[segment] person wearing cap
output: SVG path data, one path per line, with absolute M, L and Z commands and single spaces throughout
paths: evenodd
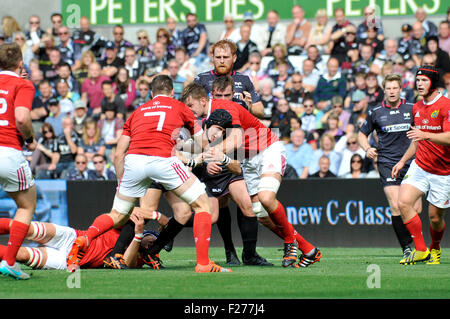
M 349 124 L 351 124 L 355 127 L 355 131 L 358 131 L 358 129 L 362 123 L 365 119 L 366 115 L 366 112 L 368 108 L 368 102 L 367 97 L 365 92 L 361 90 L 357 90 L 351 95 L 352 103 L 351 101 L 352 107 L 352 111 L 351 116 L 349 120 Z
M 263 57 L 267 55 L 272 55 L 272 47 L 276 44 L 280 43 L 286 46 L 286 28 L 280 21 L 280 17 L 277 11 L 272 9 L 267 12 L 266 18 L 267 24 L 265 25 L 258 26 L 258 36 L 253 40 L 257 45 L 260 52 Z
M 440 242 L 444 234 L 446 224 L 444 218 L 445 211 L 450 205 L 450 100 L 444 97 L 439 91 L 437 87 L 439 76 L 437 68 L 430 66 L 420 66 L 416 73 L 416 85 L 419 96 L 423 98 L 413 106 L 412 114 L 414 119 L 414 125 L 407 133 L 407 137 L 411 140 L 411 144 L 403 156 L 392 169 L 392 178 L 398 177 L 405 164 L 415 156 L 406 174 L 408 178 L 404 179 L 400 187 L 398 202 L 403 222 L 413 238 L 415 249 L 408 257 L 401 260 L 400 264 L 409 265 L 424 261 L 430 264 L 440 264 L 441 252 Z M 425 243 L 422 228 L 422 222 L 413 204 L 427 194 L 431 242 L 429 249 Z
M 258 38 L 258 27 L 254 26 L 255 22 L 254 16 L 252 12 L 250 11 L 245 11 L 243 15 L 243 24 L 245 24 L 249 26 L 250 28 L 250 40 L 256 43 L 256 39 Z
M 113 41 L 108 41 L 105 46 L 105 57 L 99 62 L 101 67 L 101 71 L 102 75 L 106 76 L 114 80 L 116 75 L 119 68 L 124 66 L 124 60 L 117 56 L 117 50 L 115 45 Z
M 74 111 L 73 116 L 74 126 L 74 130 L 80 135 L 82 134 L 84 125 L 90 118 L 87 113 L 88 113 L 88 109 L 85 103 L 85 102 L 80 99 L 74 102 Z
M 57 98 L 50 98 L 48 102 L 49 116 L 45 118 L 47 119 L 43 122 L 51 124 L 54 129 L 55 135 L 57 136 L 63 133 L 62 122 L 63 119 L 65 115 L 61 111 L 59 101 Z

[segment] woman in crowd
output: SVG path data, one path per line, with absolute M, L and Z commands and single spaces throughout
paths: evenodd
M 53 128 L 50 123 L 43 123 L 41 130 L 41 137 L 38 138 L 37 143 L 37 147 L 32 156 L 30 163 L 30 167 L 37 177 L 37 178 L 41 177 L 40 171 L 46 172 L 49 168 L 51 166 L 52 156 L 56 149 L 56 136 Z
M 324 155 L 328 156 L 330 162 L 330 166 L 329 170 L 334 174 L 337 175 L 339 168 L 341 160 L 341 156 L 334 149 L 335 143 L 336 143 L 333 135 L 328 133 L 324 133 L 321 137 L 319 143 L 319 149 L 315 150 L 312 157 L 309 168 L 309 174 L 315 174 L 319 169 L 319 159 Z
M 363 158 L 358 154 L 353 154 L 350 160 L 350 172 L 344 175 L 343 178 L 362 178 L 366 177 L 366 173 L 362 172 L 363 166 Z
M 119 67 L 116 78 L 113 84 L 114 93 L 119 96 L 124 102 L 128 111 L 132 108 L 132 104 L 136 96 L 136 81 L 130 78 L 129 73 L 125 67 Z
M 98 127 L 97 122 L 91 120 L 86 122 L 83 129 L 82 138 L 80 139 L 80 143 L 78 149 L 78 154 L 84 154 L 87 156 L 89 164 L 88 164 L 92 170 L 94 167 L 92 163 L 93 156 L 96 154 L 105 155 L 106 148 L 104 140 L 101 137 L 101 133 Z
M 320 9 L 316 11 L 315 19 L 316 17 L 316 22 L 313 26 L 309 35 L 306 47 L 314 45 L 318 48 L 320 54 L 330 54 L 330 48 L 329 46 L 332 27 L 332 23 L 329 23 L 327 13 L 325 9 Z
M 91 50 L 87 50 L 82 54 L 81 59 L 81 63 L 79 68 L 73 72 L 75 79 L 80 83 L 80 87 L 86 78 L 87 80 L 89 65 L 92 63 L 96 61 L 95 55 L 94 54 Z

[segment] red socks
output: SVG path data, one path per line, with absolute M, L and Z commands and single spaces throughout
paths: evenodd
M 414 241 L 415 247 L 417 251 L 426 251 L 427 247 L 424 240 L 422 230 L 422 223 L 420 218 L 418 214 L 417 213 L 414 217 L 405 223 L 404 223 L 406 227 L 410 233 Z
M 23 242 L 23 241 L 27 234 L 30 225 L 24 223 L 13 220 L 10 229 L 10 233 L 8 245 L 4 258 L 10 266 L 13 266 L 16 261 L 16 256 L 19 249 Z
M 6 254 L 7 247 L 3 245 L 0 245 L 0 260 L 3 260 L 4 258 L 5 252 Z
M 10 223 L 12 219 L 8 218 L 0 218 L 0 235 L 7 234 L 9 234 L 10 228 Z
M 204 265 L 209 265 L 209 248 L 211 232 L 211 215 L 206 212 L 195 213 L 194 217 L 193 230 L 197 256 L 197 264 Z
M 295 239 L 293 226 L 289 222 L 286 215 L 285 210 L 282 204 L 278 201 L 278 205 L 276 209 L 273 211 L 269 213 L 270 218 L 272 219 L 275 224 L 276 225 L 281 227 L 281 231 L 283 235 L 282 238 L 283 238 L 285 243 L 293 243 Z
M 88 243 L 89 245 L 92 241 L 94 239 L 105 232 L 113 228 L 114 224 L 113 220 L 110 216 L 106 214 L 102 214 L 96 218 L 91 226 L 89 227 L 86 235 L 88 239 Z
M 307 254 L 312 251 L 315 247 L 303 238 L 298 232 L 294 230 L 295 238 L 297 242 L 298 246 L 298 248 L 303 252 L 301 253 Z
M 430 252 L 432 248 L 433 249 L 440 250 L 440 242 L 443 236 L 446 226 L 444 223 L 444 227 L 439 231 L 434 230 L 430 225 L 430 233 L 432 241 L 430 247 Z

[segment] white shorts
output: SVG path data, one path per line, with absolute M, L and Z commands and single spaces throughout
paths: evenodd
M 191 174 L 187 167 L 176 157 L 165 158 L 163 157 L 130 154 L 125 156 L 124 173 L 117 190 L 120 194 L 134 198 L 139 198 L 144 196 L 148 188 L 151 184 L 154 181 L 162 185 L 167 190 L 172 190 L 182 185 L 189 178 Z
M 421 168 L 416 164 L 415 160 L 413 160 L 401 184 L 408 184 L 413 186 L 418 189 L 425 194 L 428 192 L 427 199 L 428 202 L 439 208 L 443 208 L 444 209 L 450 207 L 450 175 L 440 175 L 432 174 L 427 172 Z
M 286 150 L 283 142 L 279 141 L 272 144 L 270 146 L 253 157 L 249 159 L 245 159 L 242 166 L 243 174 L 250 197 L 258 193 L 258 187 L 261 175 L 268 173 L 277 173 L 284 175 L 286 164 Z
M 56 229 L 55 236 L 48 242 L 44 245 L 46 249 L 47 255 L 47 260 L 42 269 L 50 269 L 63 270 L 67 269 L 66 259 L 77 236 L 75 230 L 72 228 L 58 225 L 54 225 Z
M 8 147 L 0 147 L 0 186 L 7 192 L 13 192 L 22 191 L 32 187 L 35 183 L 31 170 L 28 163 L 23 155 L 21 151 Z

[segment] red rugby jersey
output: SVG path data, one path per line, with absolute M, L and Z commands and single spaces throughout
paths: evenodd
M 431 102 L 424 105 L 423 99 L 416 103 L 413 108 L 414 123 L 416 128 L 426 132 L 437 133 L 446 132 L 450 131 L 450 100 L 440 94 Z M 450 146 L 440 145 L 427 140 L 423 141 L 419 141 L 416 153 L 416 163 L 424 170 L 430 173 L 438 175 L 450 175 Z
M 253 156 L 262 151 L 275 142 L 279 141 L 278 137 L 267 127 L 264 125 L 254 116 L 247 110 L 237 103 L 228 100 L 216 99 L 211 99 L 209 106 L 208 117 L 215 109 L 225 109 L 230 113 L 233 119 L 233 126 L 240 127 L 242 128 L 244 137 L 244 149 L 247 158 Z
M 108 231 L 97 237 L 90 242 L 87 250 L 85 254 L 80 263 L 80 268 L 97 268 L 103 266 L 103 261 L 106 256 L 111 252 L 120 234 L 120 230 L 116 229 L 112 229 Z M 77 236 L 81 236 L 87 234 L 87 231 L 76 230 Z
M 24 141 L 22 135 L 16 126 L 15 113 L 15 107 L 25 107 L 31 110 L 33 100 L 35 93 L 34 85 L 30 81 L 23 79 L 13 72 L 7 71 L 1 71 L 0 76 L 0 146 L 10 147 L 21 151 Z
M 193 113 L 184 103 L 169 97 L 160 95 L 147 102 L 133 112 L 125 124 L 123 130 L 124 135 L 130 136 L 130 145 L 127 154 L 135 154 L 164 157 L 170 157 L 174 155 L 173 151 L 180 128 L 185 127 L 190 131 L 191 135 L 197 135 L 202 134 L 203 130 L 198 123 Z

